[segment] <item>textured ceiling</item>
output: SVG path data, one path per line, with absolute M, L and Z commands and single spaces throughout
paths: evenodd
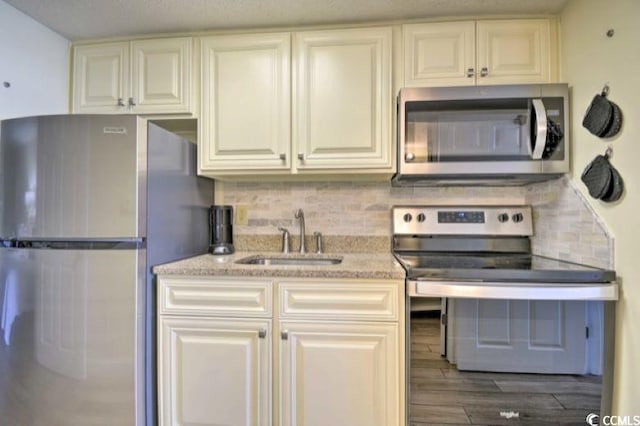
M 3 0 L 71 41 L 86 39 L 170 32 L 179 32 L 252 27 L 293 26 L 299 25 L 421 18 L 441 16 L 474 16 L 504 14 L 557 14 L 568 0 Z

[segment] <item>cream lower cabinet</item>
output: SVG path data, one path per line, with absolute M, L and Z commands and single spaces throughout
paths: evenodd
M 279 365 L 279 426 L 323 426 L 327 425 L 382 426 L 404 425 L 404 337 L 403 282 L 368 280 L 297 280 L 290 279 L 279 281 Z
M 544 83 L 557 81 L 557 48 L 555 24 L 554 19 L 513 19 L 414 24 L 403 25 L 404 51 L 404 86 L 411 87 Z
M 272 424 L 272 280 L 243 278 L 233 279 L 205 277 L 161 276 L 158 281 L 158 416 L 160 425 L 183 426 L 189 425 L 266 426 Z
M 160 425 L 269 425 L 271 420 L 271 347 L 270 342 L 271 324 L 269 320 L 254 320 L 199 318 L 160 318 L 159 331 L 162 336 L 158 362 L 161 369 L 159 390 L 163 398 Z
M 404 340 L 403 281 L 275 278 L 271 280 L 245 277 L 214 277 L 160 276 L 158 282 L 158 393 L 160 425 L 194 425 L 259 426 L 263 425 L 300 426 L 352 425 L 371 426 L 404 426 Z M 279 307 L 274 313 L 271 309 L 272 303 Z
M 191 37 L 142 40 L 128 42 L 106 43 L 75 46 L 73 59 L 72 108 L 73 113 L 140 113 L 145 114 L 168 113 L 192 113 L 192 45 L 193 41 Z
M 202 114 L 199 150 L 199 173 L 209 176 L 272 174 L 285 175 L 335 173 L 358 173 L 391 174 L 393 169 L 394 140 L 392 130 L 394 109 L 391 85 L 391 57 L 392 31 L 390 27 L 216 36 L 201 38 L 202 74 Z
M 399 355 L 398 351 L 399 337 L 397 324 L 344 323 L 316 322 L 310 323 L 289 321 L 281 321 L 280 362 L 280 382 L 281 426 L 299 425 L 310 426 L 340 425 L 382 426 L 399 425 Z

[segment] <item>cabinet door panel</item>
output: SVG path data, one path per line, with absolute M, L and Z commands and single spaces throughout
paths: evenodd
M 159 383 L 158 381 L 160 425 L 232 425 L 259 426 L 271 424 L 271 349 L 270 338 L 271 322 L 267 320 L 254 321 L 193 318 L 180 318 L 162 317 L 160 321 L 158 349 Z M 262 338 L 261 331 L 267 332 Z
M 369 283 L 357 282 L 353 283 L 338 281 L 306 279 L 300 282 L 280 282 L 279 290 L 280 296 L 280 317 L 289 319 L 293 318 L 302 319 L 355 320 L 398 321 L 400 316 L 398 300 L 403 300 L 404 282 L 396 283 L 381 282 Z
M 182 38 L 136 41 L 132 43 L 132 97 L 135 104 L 132 111 L 140 113 L 175 113 L 191 111 L 191 52 L 192 38 Z
M 169 276 L 161 278 L 163 285 L 159 287 L 158 298 L 158 312 L 162 314 L 202 316 L 201 315 L 217 316 L 272 317 L 272 292 L 273 284 L 271 279 L 254 279 L 250 278 L 232 279 L 206 276 L 200 277 Z
M 400 413 L 399 345 L 397 324 L 335 323 L 301 323 L 282 321 L 280 330 L 287 333 L 287 340 L 281 340 L 280 388 L 281 424 L 307 426 L 349 425 L 386 426 L 398 425 Z
M 126 113 L 125 97 L 129 90 L 128 86 L 129 76 L 129 43 L 113 43 L 89 46 L 78 46 L 74 48 L 73 113 L 90 113 L 94 112 L 107 113 Z
M 475 81 L 475 23 L 471 21 L 458 22 L 403 25 L 405 87 L 474 85 Z
M 290 35 L 286 33 L 210 37 L 202 39 L 203 85 L 200 157 L 200 169 L 205 170 L 231 170 L 262 169 L 281 170 L 290 168 Z
M 551 77 L 550 64 L 550 35 L 549 20 L 541 19 L 539 20 L 490 21 L 479 21 L 477 25 L 478 51 L 478 69 L 486 68 L 486 76 L 479 75 L 477 80 L 478 84 L 507 84 L 549 82 Z
M 450 323 L 448 338 L 453 345 L 458 369 L 465 370 L 490 371 L 561 374 L 585 374 L 585 351 L 586 345 L 585 330 L 586 322 L 585 301 L 541 301 L 474 299 L 456 299 L 448 301 L 455 304 L 454 315 Z
M 361 168 L 390 168 L 392 140 L 390 126 L 393 109 L 391 93 L 391 28 L 372 28 L 334 31 L 314 31 L 297 33 L 295 41 L 296 63 L 293 137 L 295 146 L 302 159 L 296 159 L 296 168 L 300 170 L 328 168 L 356 169 Z

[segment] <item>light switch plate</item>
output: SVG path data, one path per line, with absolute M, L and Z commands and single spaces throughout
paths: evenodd
M 247 205 L 237 205 L 236 207 L 235 224 L 240 225 L 247 225 L 248 223 L 248 210 Z

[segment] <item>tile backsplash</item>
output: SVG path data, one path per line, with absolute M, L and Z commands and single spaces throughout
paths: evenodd
M 248 225 L 234 225 L 234 234 L 239 235 L 276 235 L 278 226 L 288 227 L 293 235 L 297 235 L 298 222 L 294 218 L 294 211 L 301 207 L 305 213 L 307 235 L 317 230 L 327 236 L 353 236 L 390 237 L 390 208 L 394 205 L 427 204 L 448 205 L 514 205 L 533 204 L 535 234 L 533 246 L 536 253 L 599 266 L 612 266 L 612 240 L 599 220 L 567 177 L 524 187 L 460 187 L 400 188 L 392 187 L 389 182 L 218 182 L 217 203 L 247 206 Z
M 531 240 L 534 253 L 595 266 L 612 268 L 614 264 L 614 249 L 613 238 L 609 233 L 604 224 L 592 209 L 576 187 L 576 183 L 567 178 L 563 178 L 541 183 L 526 187 L 525 202 L 533 206 L 535 237 Z
M 394 205 L 425 204 L 524 204 L 524 188 L 509 188 L 505 189 L 452 187 L 446 188 L 394 188 L 387 182 L 275 182 L 271 183 L 259 182 L 223 182 L 223 203 L 234 205 L 246 205 L 248 209 L 248 224 L 244 226 L 234 225 L 234 232 L 242 234 L 277 234 L 276 226 L 289 227 L 293 234 L 297 234 L 298 221 L 294 219 L 294 211 L 298 208 L 303 208 L 305 215 L 307 232 L 319 231 L 327 235 L 372 236 L 390 236 L 390 208 Z

